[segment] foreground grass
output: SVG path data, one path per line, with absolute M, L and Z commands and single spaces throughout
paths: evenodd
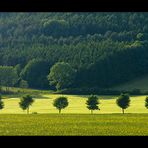
M 118 114 L 101 114 L 97 115 L 79 114 L 60 114 L 62 115 L 54 114 L 42 114 L 32 115 L 9 114 L 5 115 L 0 115 L 0 135 L 33 135 L 53 135 L 51 136 L 58 135 L 65 135 L 63 136 L 70 135 L 82 135 L 80 136 L 88 135 L 92 136 L 93 135 L 118 135 L 148 135 L 148 115 L 146 114 L 124 114 L 126 115 Z

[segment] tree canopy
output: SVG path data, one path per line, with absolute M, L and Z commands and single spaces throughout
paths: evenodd
M 0 66 L 0 85 L 3 86 L 10 87 L 14 86 L 17 82 L 19 78 L 17 72 L 15 68 L 11 66 Z
M 59 13 L 55 12 L 43 13 L 0 13 L 0 65 L 7 66 L 15 66 L 19 64 L 16 69 L 19 75 L 20 70 L 26 71 L 29 67 L 34 70 L 34 74 L 31 75 L 31 81 L 27 76 L 23 79 L 28 81 L 29 87 L 45 88 L 49 88 L 48 85 L 47 76 L 49 73 L 49 69 L 58 62 L 64 62 L 69 64 L 72 68 L 76 69 L 76 78 L 73 85 L 69 85 L 68 87 L 91 87 L 108 88 L 114 85 L 120 84 L 132 79 L 148 74 L 148 25 L 148 13 L 139 12 L 122 12 L 118 13 L 114 12 L 95 12 L 93 13 L 89 12 L 85 13 L 81 12 L 71 12 Z M 29 62 L 35 59 L 41 59 L 48 63 L 48 66 L 43 66 L 37 62 Z M 36 82 L 33 78 L 33 75 L 37 77 Z
M 93 113 L 93 110 L 99 110 L 101 109 L 97 106 L 100 104 L 99 99 L 97 96 L 91 95 L 90 97 L 89 95 L 87 102 L 86 100 L 87 108 L 92 111 L 90 112 Z
M 122 108 L 122 111 L 124 115 L 124 110 L 128 108 L 130 104 L 130 98 L 128 94 L 122 94 L 117 98 L 116 102 L 119 107 Z
M 50 68 L 50 63 L 49 65 L 46 61 L 38 59 L 34 59 L 30 61 L 29 61 L 27 65 L 24 68 L 21 73 L 21 75 L 20 73 L 22 79 L 27 81 L 29 85 L 29 87 L 36 88 L 47 88 L 48 84 L 47 76 Z
M 29 107 L 33 104 L 34 100 L 32 97 L 33 96 L 27 95 L 21 98 L 19 104 L 20 106 L 23 110 L 27 110 L 27 114 L 29 114 Z
M 50 82 L 51 85 L 55 85 L 57 90 L 66 88 L 71 85 L 74 81 L 75 75 L 75 71 L 68 63 L 60 62 L 58 63 L 56 63 L 50 70 L 50 74 L 49 72 L 48 78 Z
M 60 114 L 61 112 L 61 110 L 67 107 L 69 103 L 67 97 L 59 97 L 55 99 L 53 103 L 53 107 L 54 105 L 59 111 Z

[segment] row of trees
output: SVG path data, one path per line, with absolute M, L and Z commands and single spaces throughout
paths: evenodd
M 91 114 L 93 114 L 93 110 L 100 110 L 99 105 L 100 104 L 99 99 L 97 96 L 93 95 L 91 95 L 91 97 L 90 95 L 86 101 L 87 108 L 91 111 Z M 122 110 L 123 115 L 124 114 L 124 110 L 128 108 L 130 105 L 130 98 L 128 94 L 122 94 L 117 98 L 116 103 Z M 24 110 L 27 110 L 27 114 L 29 114 L 29 107 L 33 104 L 34 100 L 31 95 L 27 95 L 23 97 L 22 97 L 19 103 L 20 107 Z M 66 108 L 69 104 L 67 97 L 62 97 L 64 96 L 60 97 L 59 97 L 54 100 L 53 105 L 55 107 L 59 110 L 59 114 L 60 114 L 62 109 Z M 2 98 L 0 95 L 0 109 L 3 109 L 4 107 L 4 101 L 3 103 Z M 146 97 L 145 102 L 145 106 L 148 110 L 148 97 Z
M 90 70 L 84 72 L 90 75 L 85 81 L 86 76 L 85 76 L 83 72 L 83 77 L 78 78 L 79 72 L 75 69 L 68 63 L 62 62 L 58 62 L 55 64 L 50 68 L 49 63 L 43 60 L 39 59 L 33 59 L 21 70 L 20 66 L 16 65 L 15 67 L 9 66 L 0 66 L 0 85 L 2 86 L 6 86 L 6 93 L 10 92 L 9 91 L 9 87 L 16 86 L 16 87 L 25 88 L 31 87 L 36 88 L 40 87 L 42 89 L 47 87 L 50 89 L 58 90 L 59 93 L 67 94 L 100 94 L 113 94 L 120 95 L 121 91 L 114 90 L 106 88 L 96 87 L 90 87 L 94 81 L 93 80 L 91 84 L 92 76 L 94 77 L 97 74 L 91 75 L 92 70 L 91 72 Z M 132 95 L 139 95 L 141 94 L 146 95 L 148 91 L 142 92 L 138 89 L 134 89 L 130 91 L 126 90 L 122 92 L 131 94 Z M 87 82 L 83 82 L 84 84 L 88 82 L 87 86 L 81 88 L 79 84 L 80 80 L 82 83 L 82 80 Z M 107 76 L 111 78 L 112 82 L 116 82 L 115 84 L 113 85 L 118 84 L 112 76 Z M 97 78 L 93 78 L 97 81 L 101 83 Z M 0 89 L 1 93 L 3 93 L 3 89 Z M 97 69 L 99 75 L 102 71 L 99 72 Z M 102 75 L 101 79 L 105 78 Z M 97 71 L 94 69 L 93 67 L 94 71 Z M 126 73 L 123 74 L 126 75 Z M 117 63 L 116 66 L 118 65 Z
M 51 62 L 44 59 L 34 59 L 30 61 L 22 68 L 20 64 L 16 66 L 16 70 L 10 71 L 7 70 L 8 66 L 1 66 L 0 69 L 1 70 L 0 75 L 0 81 L 1 79 L 0 85 L 9 86 L 13 86 L 16 81 L 17 76 L 20 84 L 21 80 L 27 81 L 28 87 L 32 88 L 49 89 L 49 83 L 54 85 L 57 89 L 72 88 L 93 87 L 104 88 L 108 88 L 128 81 L 140 76 L 148 73 L 147 67 L 148 65 L 148 57 L 147 50 L 148 44 L 144 43 L 138 42 L 128 45 L 124 45 L 124 43 L 118 45 L 110 43 L 107 41 L 103 43 L 106 49 L 101 49 L 104 51 L 96 53 L 93 49 L 98 48 L 95 44 L 91 44 L 86 48 L 90 47 L 95 46 L 91 51 L 91 48 L 88 52 L 89 54 L 85 57 L 84 61 L 84 65 L 82 65 L 77 61 L 83 61 L 82 54 L 83 56 L 83 51 L 77 50 L 77 56 L 80 56 L 78 60 L 76 57 L 75 61 L 68 61 L 73 59 L 72 55 L 75 55 L 71 52 L 76 50 L 69 50 L 70 54 L 65 47 L 63 55 L 59 52 L 57 53 L 64 56 L 68 54 L 69 60 L 64 59 L 57 59 L 56 62 Z M 94 55 L 96 57 L 91 59 L 90 55 Z M 70 83 L 62 84 L 67 81 Z M 13 70 L 10 65 L 9 69 Z M 51 73 L 48 78 L 47 80 L 47 76 Z M 92 59 L 97 59 L 93 61 Z M 109 46 L 106 44 L 110 44 Z M 123 46 L 127 46 L 126 48 Z M 5 68 L 6 70 L 2 70 Z M 9 79 L 9 81 L 6 80 Z M 57 73 L 58 70 L 58 75 Z M 119 49 L 120 46 L 120 50 Z
M 23 70 L 20 70 L 20 69 L 19 65 L 15 66 L 16 67 L 10 66 L 0 66 L 0 85 L 6 87 L 6 91 L 9 91 L 9 87 L 16 86 L 17 86 L 21 88 L 33 87 L 34 88 L 44 88 L 49 87 L 49 84 L 51 87 L 55 87 L 58 90 L 66 88 L 73 84 L 74 80 L 75 80 L 76 72 L 71 66 L 70 64 L 62 62 L 60 62 L 56 63 L 50 70 L 50 66 L 46 61 L 40 60 L 35 60 L 36 59 L 33 60 L 27 64 Z
M 19 63 L 21 73 L 23 73 L 19 76 L 28 82 L 28 86 L 31 88 L 49 89 L 47 77 L 49 73 L 51 68 L 55 65 L 60 62 L 68 63 L 72 69 L 76 70 L 75 80 L 71 86 L 68 86 L 68 88 L 77 87 L 81 88 L 82 87 L 96 87 L 105 88 L 122 83 L 148 73 L 147 67 L 148 65 L 148 56 L 147 52 L 148 42 L 140 41 L 135 41 L 131 43 L 119 42 L 114 42 L 110 40 L 102 41 L 95 42 L 93 41 L 89 43 L 85 42 L 76 46 L 65 46 L 61 47 L 61 46 L 56 47 L 56 51 L 52 50 L 52 52 L 46 48 L 42 49 L 39 53 L 36 53 L 36 47 L 32 53 L 29 49 L 28 57 L 34 55 L 40 55 L 33 57 L 36 59 L 28 60 L 23 66 Z M 44 53 L 46 57 L 42 56 L 42 53 Z M 3 59 L 4 62 L 7 58 Z M 125 67 L 125 62 L 127 64 Z M 54 57 L 54 60 L 51 59 Z M 10 53 L 14 55 L 14 53 Z M 48 54 L 50 57 L 47 56 Z M 36 80 L 33 79 L 36 78 Z

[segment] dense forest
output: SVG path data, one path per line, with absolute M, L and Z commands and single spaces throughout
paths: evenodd
M 31 62 L 38 59 L 39 65 L 33 68 L 37 76 L 30 82 L 28 87 L 49 89 L 49 83 L 47 77 L 50 71 L 50 69 L 56 62 L 64 62 L 69 63 L 76 72 L 75 81 L 68 87 L 73 88 L 81 88 L 85 87 L 98 88 L 107 88 L 122 83 L 140 76 L 148 74 L 148 13 L 112 13 L 114 12 L 107 13 L 103 12 L 83 13 L 66 13 L 30 13 L 0 13 L 0 65 L 5 66 L 19 66 L 19 70 L 18 75 L 27 68 L 26 65 Z M 35 81 L 36 84 L 32 85 Z

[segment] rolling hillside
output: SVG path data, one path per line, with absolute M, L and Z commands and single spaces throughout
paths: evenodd
M 37 60 L 45 60 L 36 68 L 36 72 L 41 74 L 32 82 L 36 82 L 39 84 L 35 86 L 28 82 L 30 88 L 36 87 L 38 89 L 44 88 L 45 89 L 49 89 L 47 77 L 50 71 L 50 68 L 58 62 L 64 62 L 70 64 L 71 67 L 75 69 L 76 74 L 75 80 L 69 88 L 107 88 L 127 82 L 143 75 L 147 75 L 148 73 L 148 13 L 109 13 L 98 12 L 94 13 L 53 13 L 4 13 L 0 12 L 0 65 L 5 66 L 16 66 L 20 67 L 19 72 L 23 71 L 26 65 L 34 59 Z M 136 85 L 140 83 L 132 83 Z
M 112 89 L 117 90 L 122 90 L 120 91 L 125 90 L 127 91 L 128 89 L 130 91 L 134 89 L 139 89 L 143 91 L 148 91 L 148 75 L 146 76 L 140 77 L 135 79 L 122 84 L 118 85 L 114 87 L 112 87 Z

